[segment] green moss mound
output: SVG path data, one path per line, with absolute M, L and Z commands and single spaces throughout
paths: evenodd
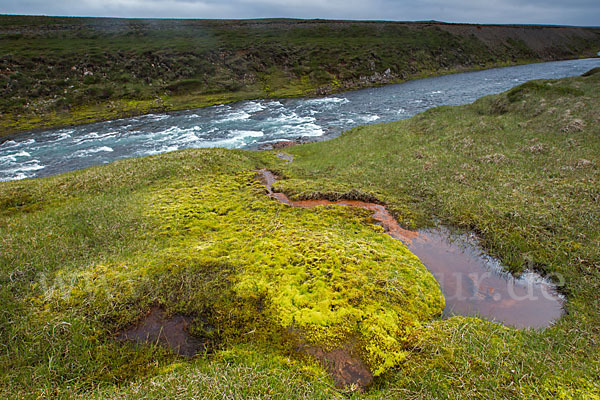
M 147 211 L 148 218 L 157 219 L 169 244 L 161 251 L 110 265 L 99 265 L 78 275 L 65 298 L 69 306 L 78 308 L 94 299 L 86 313 L 105 313 L 119 327 L 137 318 L 129 309 L 128 304 L 160 305 L 169 311 L 195 316 L 193 330 L 196 334 L 219 342 L 252 339 L 303 341 L 329 350 L 352 342 L 376 376 L 396 365 L 406 357 L 406 347 L 416 340 L 421 323 L 441 314 L 444 303 L 438 284 L 417 258 L 402 243 L 387 236 L 381 228 L 368 223 L 368 213 L 341 207 L 321 207 L 317 209 L 295 209 L 268 198 L 252 171 L 236 175 L 222 175 L 195 183 L 178 183 L 151 193 Z
M 600 67 L 595 67 L 588 71 L 583 74 L 582 73 L 582 77 L 587 77 L 600 73 Z

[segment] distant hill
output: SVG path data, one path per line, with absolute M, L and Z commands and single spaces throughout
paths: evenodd
M 151 112 L 190 108 L 249 98 L 322 95 L 334 92 L 447 73 L 523 63 L 595 56 L 600 48 L 600 28 L 545 26 L 449 24 L 438 22 L 379 22 L 275 19 L 249 20 L 183 20 L 0 16 L 0 135 L 29 129 L 89 122 Z

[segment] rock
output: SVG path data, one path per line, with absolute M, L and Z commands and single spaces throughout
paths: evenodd
M 272 148 L 275 149 L 281 149 L 291 147 L 297 145 L 302 144 L 301 142 L 294 140 L 290 140 L 288 141 L 280 141 L 272 144 Z
M 262 144 L 258 146 L 258 150 L 267 150 L 282 149 L 298 145 L 309 143 L 312 141 L 308 140 L 305 140 L 300 137 L 296 139 L 292 140 L 284 140 L 273 143 L 268 143 Z

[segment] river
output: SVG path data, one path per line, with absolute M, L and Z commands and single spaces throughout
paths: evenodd
M 67 128 L 17 134 L 0 144 L 0 181 L 4 181 L 47 176 L 107 163 L 120 159 L 163 153 L 180 149 L 216 147 L 253 149 L 262 145 L 288 139 L 326 140 L 337 136 L 343 131 L 361 125 L 393 121 L 407 118 L 435 106 L 468 104 L 483 96 L 501 92 L 530 80 L 576 76 L 600 65 L 599 58 L 533 64 L 463 73 L 410 81 L 405 83 L 348 92 L 319 98 L 268 99 L 247 101 L 183 111 L 140 116 Z

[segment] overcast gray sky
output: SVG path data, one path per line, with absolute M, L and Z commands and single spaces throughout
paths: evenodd
M 436 20 L 450 22 L 491 23 L 519 23 L 600 26 L 600 0 L 423 0 L 237 0 L 0 0 L 0 14 L 59 15 L 78 16 L 141 17 L 174 18 L 259 18 L 274 17 L 382 20 L 408 21 L 415 20 Z

